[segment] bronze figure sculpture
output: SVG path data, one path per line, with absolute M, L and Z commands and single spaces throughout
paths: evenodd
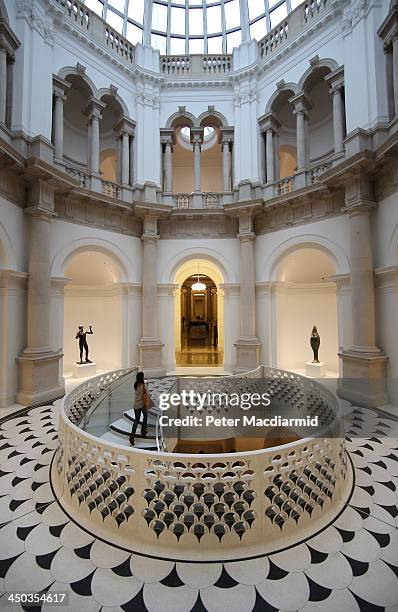
M 320 363 L 319 360 L 318 355 L 320 344 L 320 337 L 316 326 L 314 325 L 312 329 L 310 340 L 310 344 L 313 352 L 313 359 L 312 363 Z
M 81 361 L 77 363 L 83 364 L 83 349 L 85 352 L 85 363 L 92 363 L 88 357 L 89 353 L 89 349 L 86 337 L 88 333 L 89 334 L 93 334 L 92 328 L 91 324 L 89 327 L 89 331 L 84 331 L 84 326 L 80 325 L 77 332 L 76 337 L 79 342 L 80 360 Z

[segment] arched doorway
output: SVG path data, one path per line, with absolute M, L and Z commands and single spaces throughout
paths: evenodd
M 337 353 L 339 348 L 336 285 L 327 279 L 336 273 L 336 263 L 332 255 L 324 249 L 309 245 L 295 248 L 289 251 L 279 259 L 275 270 L 276 278 L 273 288 L 273 320 L 272 324 L 274 351 L 274 360 L 279 368 L 305 373 L 305 363 L 312 360 L 313 356 L 309 341 L 312 328 L 315 324 L 322 339 L 319 353 L 320 360 L 325 363 L 326 375 L 337 376 L 339 370 Z
M 222 367 L 224 360 L 224 304 L 222 284 L 223 279 L 217 266 L 211 262 L 203 259 L 195 259 L 187 262 L 181 266 L 176 275 L 176 283 L 178 287 L 175 297 L 175 357 L 177 366 L 200 367 Z
M 65 277 L 69 280 L 69 284 L 65 287 L 64 308 L 64 329 L 63 338 L 64 356 L 64 373 L 68 374 L 72 371 L 73 365 L 79 359 L 79 351 L 77 342 L 75 338 L 78 325 L 83 325 L 87 330 L 90 324 L 93 329 L 93 335 L 88 337 L 90 352 L 90 359 L 95 360 L 98 370 L 111 370 L 123 367 L 124 360 L 125 326 L 125 313 L 123 288 L 120 283 L 121 277 L 121 271 L 117 261 L 109 253 L 93 250 L 83 250 L 74 254 L 67 260 L 64 271 Z

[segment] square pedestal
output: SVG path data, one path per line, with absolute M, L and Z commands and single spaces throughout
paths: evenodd
M 96 375 L 96 363 L 94 362 L 92 363 L 82 363 L 84 364 L 76 363 L 73 365 L 72 378 L 84 378 L 91 377 Z
M 326 369 L 325 364 L 324 362 L 314 363 L 311 361 L 305 363 L 305 375 L 309 377 L 316 378 L 321 378 L 325 376 L 326 376 Z

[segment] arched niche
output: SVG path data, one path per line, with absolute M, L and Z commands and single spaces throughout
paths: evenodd
M 334 377 L 338 372 L 338 356 L 339 338 L 338 313 L 335 283 L 328 279 L 336 273 L 336 261 L 332 253 L 321 247 L 314 245 L 298 245 L 280 256 L 275 267 L 275 278 L 272 295 L 274 319 L 272 329 L 276 351 L 276 365 L 283 369 L 305 373 L 305 363 L 312 360 L 313 356 L 309 341 L 312 328 L 315 324 L 321 337 L 320 360 L 325 363 L 327 374 Z

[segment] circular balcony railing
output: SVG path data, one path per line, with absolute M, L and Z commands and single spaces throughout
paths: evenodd
M 338 417 L 338 405 L 335 396 L 314 381 L 298 375 L 261 366 L 258 370 L 248 373 L 248 377 L 272 377 L 272 384 L 288 379 L 293 391 L 288 401 L 303 401 L 303 389 L 310 393 L 321 413 L 328 415 L 328 430 L 333 436 L 301 439 L 275 447 L 245 452 L 210 454 L 191 454 L 155 451 L 123 446 L 88 433 L 84 428 L 98 409 L 100 414 L 92 430 L 99 435 L 106 430 L 108 420 L 103 399 L 116 394 L 122 405 L 126 394 L 132 393 L 132 383 L 137 369 L 121 370 L 93 378 L 76 388 L 66 399 L 60 411 L 58 448 L 53 460 L 51 472 L 52 485 L 59 503 L 76 522 L 94 534 L 123 548 L 159 557 L 190 560 L 214 560 L 243 558 L 275 551 L 307 538 L 322 529 L 341 511 L 349 496 L 352 486 L 351 466 L 347 461 L 343 427 Z M 164 440 L 158 439 L 159 448 L 164 448 Z M 223 380 L 218 378 L 218 388 Z M 231 377 L 224 377 L 227 384 Z

